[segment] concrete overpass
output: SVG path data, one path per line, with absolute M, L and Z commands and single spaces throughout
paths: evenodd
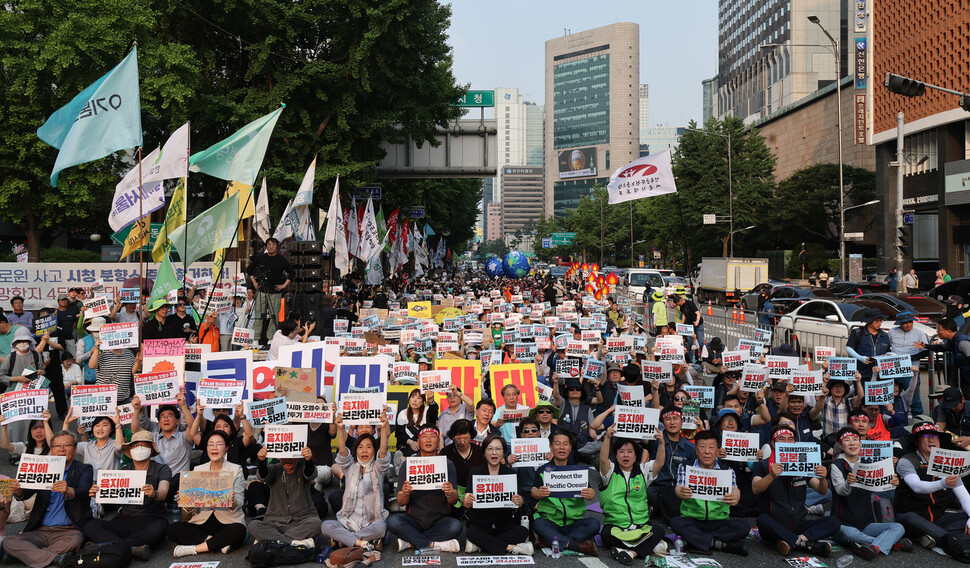
M 388 155 L 378 163 L 378 174 L 384 178 L 483 178 L 497 175 L 496 119 L 461 119 L 450 124 L 448 128 L 440 130 L 436 138 L 440 144 L 436 147 L 426 143 L 420 147 L 410 139 L 406 143 L 396 144 L 385 142 L 381 145 Z

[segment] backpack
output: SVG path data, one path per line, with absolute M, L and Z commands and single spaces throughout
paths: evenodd
M 130 547 L 123 543 L 95 543 L 91 542 L 84 546 L 78 556 L 77 565 L 82 566 L 100 568 L 124 568 L 130 565 L 132 561 L 131 551 Z
M 291 565 L 316 562 L 316 549 L 303 546 L 294 546 L 275 541 L 266 540 L 257 542 L 251 546 L 246 558 L 253 568 L 265 568 L 283 565 Z

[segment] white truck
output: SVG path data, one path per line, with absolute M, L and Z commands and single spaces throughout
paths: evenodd
M 740 301 L 742 295 L 758 284 L 768 280 L 768 260 L 763 258 L 735 258 L 709 257 L 702 259 L 700 274 L 698 281 L 696 297 L 699 302 L 711 301 L 720 305 L 732 305 Z

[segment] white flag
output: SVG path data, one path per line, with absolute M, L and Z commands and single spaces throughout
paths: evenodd
M 609 203 L 613 204 L 677 192 L 671 165 L 671 154 L 668 150 L 663 152 L 646 156 L 638 159 L 617 170 L 612 174 L 608 185 Z
M 361 258 L 366 262 L 367 258 L 360 255 L 360 229 L 358 220 L 356 199 L 354 198 L 352 202 L 349 215 L 349 226 L 347 227 L 349 252 L 350 255 Z
M 298 222 L 296 213 L 293 209 L 291 199 L 287 204 L 279 223 L 273 235 L 274 238 L 281 242 L 289 238 L 294 236 L 294 228 Z
M 116 186 L 109 218 L 109 225 L 117 232 L 143 215 L 161 208 L 165 202 L 163 179 L 187 177 L 189 145 L 189 124 L 187 123 L 175 132 L 162 147 L 157 148 L 142 159 L 141 163 L 130 170 Z M 141 176 L 142 202 L 139 207 L 139 172 Z
M 369 197 L 366 206 L 361 234 L 360 248 L 358 256 L 368 262 L 376 252 L 382 249 L 374 211 L 372 198 Z
M 312 205 L 313 187 L 315 174 L 316 158 L 315 156 L 306 173 L 299 189 L 292 202 L 294 207 L 304 206 L 308 206 Z
M 296 213 L 297 221 L 297 226 L 294 230 L 296 239 L 300 241 L 316 241 L 316 232 L 314 228 L 310 214 L 310 210 L 309 206 L 300 206 L 293 208 Z
M 327 252 L 334 249 L 338 232 L 337 229 L 338 224 L 342 226 L 342 212 L 339 199 L 339 175 L 336 180 L 329 208 L 327 214 L 327 223 L 323 243 L 324 251 Z
M 264 175 L 259 196 L 256 203 L 254 229 L 256 230 L 257 234 L 264 242 L 270 238 L 271 221 L 269 215 L 268 196 L 267 183 Z

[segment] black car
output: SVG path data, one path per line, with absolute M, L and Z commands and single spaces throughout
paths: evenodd
M 769 300 L 773 307 L 776 314 L 784 314 L 796 308 L 802 304 L 812 299 L 818 298 L 833 299 L 835 296 L 829 291 L 825 289 L 800 286 L 782 286 L 774 290 L 769 296 Z
M 741 304 L 744 309 L 753 310 L 757 309 L 759 295 L 763 291 L 767 291 L 769 295 L 781 287 L 790 287 L 794 285 L 785 281 L 769 279 L 769 281 L 757 285 L 742 296 L 741 300 Z
M 946 310 L 944 304 L 933 299 L 918 294 L 906 293 L 869 293 L 860 295 L 855 299 L 873 301 L 885 303 L 900 311 L 911 311 L 917 321 L 931 326 L 943 318 Z
M 927 292 L 926 296 L 939 302 L 943 302 L 951 295 L 957 295 L 964 299 L 964 304 L 967 304 L 967 299 L 970 294 L 970 277 L 956 278 L 935 287 Z
M 892 291 L 888 284 L 881 282 L 865 282 L 843 281 L 830 284 L 827 289 L 833 294 L 838 297 L 845 298 L 851 298 L 870 293 L 888 293 Z

